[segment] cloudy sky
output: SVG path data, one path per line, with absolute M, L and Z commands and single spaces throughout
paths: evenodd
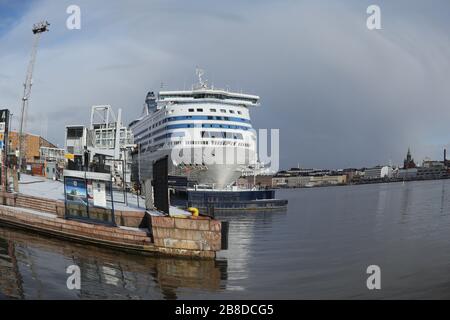
M 43 36 L 36 65 L 32 97 L 30 104 L 28 130 L 63 146 L 64 126 L 70 124 L 88 124 L 90 107 L 97 104 L 110 104 L 116 109 L 121 107 L 127 122 L 140 114 L 146 92 L 159 89 L 162 82 L 167 90 L 189 88 L 195 81 L 195 67 L 200 66 L 206 70 L 208 80 L 218 87 L 225 87 L 261 96 L 261 107 L 252 110 L 253 125 L 257 128 L 280 128 L 281 166 L 286 167 L 295 166 L 336 168 L 369 166 L 391 162 L 400 164 L 409 145 L 417 161 L 426 157 L 441 158 L 442 149 L 450 144 L 450 22 L 447 15 L 450 10 L 450 2 L 444 0 L 424 1 L 404 0 L 292 1 L 244 0 L 236 1 L 168 0 L 160 1 L 144 0 L 114 1 L 0 0 L 0 106 L 10 108 L 14 115 L 12 128 L 17 128 L 22 90 L 32 42 L 31 25 L 46 18 L 51 24 L 51 31 Z M 368 30 L 366 26 L 367 8 L 371 3 L 381 6 L 382 30 Z M 76 3 L 81 9 L 81 30 L 67 30 L 66 25 L 66 7 Z

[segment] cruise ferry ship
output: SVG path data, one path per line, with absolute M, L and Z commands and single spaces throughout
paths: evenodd
M 167 155 L 169 159 L 169 175 L 186 176 L 200 187 L 217 188 L 227 188 L 233 184 L 242 173 L 257 163 L 256 142 L 256 135 L 251 124 L 249 109 L 258 106 L 260 98 L 254 95 L 232 92 L 228 90 L 216 89 L 203 80 L 201 71 L 196 71 L 200 82 L 190 90 L 174 91 L 161 91 L 155 95 L 152 91 L 147 94 L 143 115 L 130 124 L 135 143 L 140 146 L 138 157 L 141 181 L 152 177 L 152 162 Z

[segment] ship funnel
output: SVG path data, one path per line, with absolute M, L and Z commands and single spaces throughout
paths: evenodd
M 148 91 L 145 101 L 145 103 L 147 107 L 149 113 L 153 113 L 157 108 L 156 97 L 153 91 L 149 92 Z

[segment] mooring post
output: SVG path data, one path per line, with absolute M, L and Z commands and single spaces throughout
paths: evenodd
M 154 209 L 153 192 L 152 180 L 150 179 L 146 179 L 144 182 L 144 190 L 145 204 L 145 208 L 149 210 Z
M 19 192 L 19 185 L 18 181 L 19 179 L 18 172 L 16 168 L 17 167 L 14 167 L 13 172 L 13 188 L 15 193 Z

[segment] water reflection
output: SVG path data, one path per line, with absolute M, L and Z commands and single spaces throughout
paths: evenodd
M 18 267 L 15 250 L 15 246 L 13 242 L 0 238 L 0 286 L 2 294 L 7 297 L 18 298 L 23 298 L 22 279 Z
M 0 297 L 76 299 L 83 298 L 125 299 L 130 298 L 163 299 L 339 299 L 351 298 L 370 299 L 378 298 L 422 299 L 449 297 L 450 243 L 450 209 L 449 180 L 316 188 L 279 191 L 278 196 L 289 200 L 288 213 L 243 213 L 219 216 L 220 219 L 229 220 L 229 249 L 218 253 L 218 261 L 196 261 L 142 257 L 36 237 L 29 234 L 0 228 Z M 367 278 L 366 269 L 371 264 L 382 266 L 383 289 L 376 292 L 367 290 L 366 283 Z M 66 267 L 77 263 L 82 269 L 82 291 L 69 291 L 66 287 Z
M 0 293 L 8 298 L 67 299 L 134 299 L 138 298 L 155 299 L 177 299 L 179 290 L 199 290 L 213 292 L 223 290 L 227 275 L 227 261 L 223 259 L 212 261 L 139 256 L 88 246 L 81 245 L 34 235 L 21 231 L 0 227 Z M 81 290 L 67 290 L 66 283 L 68 275 L 65 272 L 67 267 L 74 264 L 81 268 Z
M 446 207 L 447 203 L 448 203 L 446 193 L 446 187 L 445 181 L 442 181 L 441 187 L 442 185 L 441 194 L 441 202 L 440 213 L 443 214 L 447 214 L 446 209 L 445 211 Z
M 216 218 L 223 221 L 229 221 L 230 225 L 229 234 L 229 245 L 227 250 L 219 252 L 217 256 L 227 259 L 228 263 L 228 280 L 226 283 L 226 290 L 234 292 L 239 291 L 244 291 L 248 289 L 245 285 L 245 280 L 251 276 L 252 251 L 267 239 L 265 237 L 273 227 L 273 221 L 274 217 L 279 218 L 287 214 L 286 209 L 281 211 L 259 212 L 239 212 L 223 214 L 216 214 Z
M 400 210 L 401 220 L 404 224 L 407 220 L 408 213 L 410 202 L 410 193 L 411 183 L 404 183 L 404 181 L 401 185 L 402 191 L 400 197 L 401 195 L 401 205 Z

